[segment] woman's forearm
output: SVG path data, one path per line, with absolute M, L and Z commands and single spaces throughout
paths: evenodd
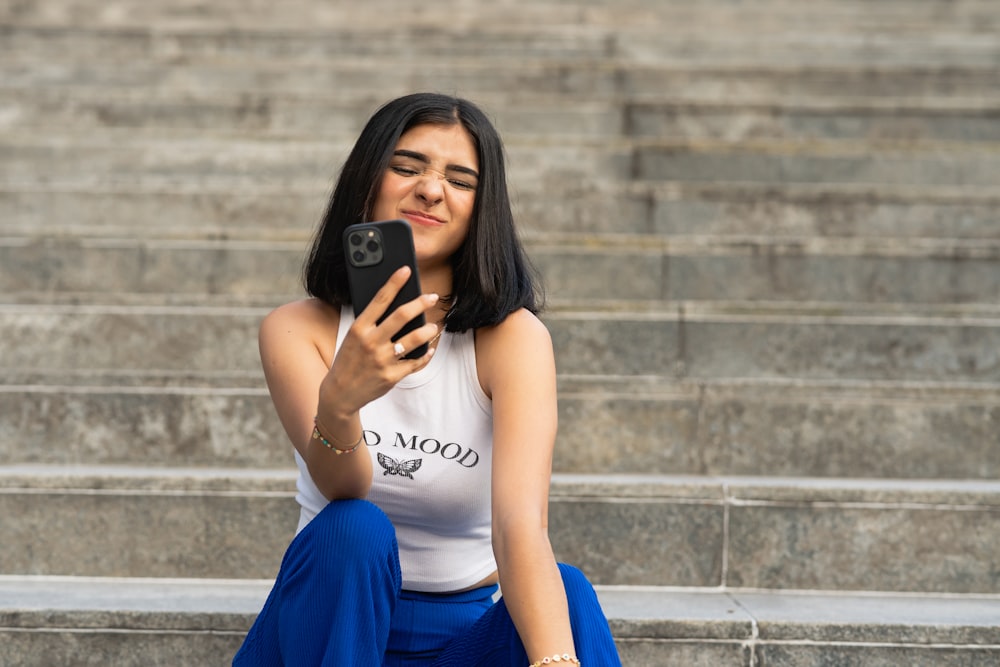
M 501 528 L 495 532 L 494 541 L 503 598 L 531 662 L 556 654 L 575 653 L 564 586 L 545 528 Z
M 334 400 L 321 387 L 316 414 L 315 429 L 311 431 L 308 441 L 300 448 L 312 478 L 318 489 L 330 500 L 356 498 L 366 498 L 372 482 L 372 466 L 364 438 L 363 426 L 358 412 L 344 413 L 338 411 Z

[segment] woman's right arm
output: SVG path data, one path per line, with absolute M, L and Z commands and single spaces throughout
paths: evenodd
M 331 363 L 339 322 L 339 311 L 314 299 L 295 302 L 277 308 L 263 320 L 259 333 L 260 355 L 270 394 L 280 420 L 291 442 L 303 458 L 318 489 L 327 499 L 365 498 L 372 482 L 372 462 L 362 446 L 354 452 L 338 455 L 313 436 L 314 418 L 318 418 L 323 437 L 339 448 L 347 449 L 363 435 L 360 408 L 384 394 L 405 376 L 425 366 L 430 356 L 415 360 L 400 359 L 394 354 L 391 336 L 418 313 L 432 308 L 437 301 L 436 295 L 424 295 L 400 307 L 380 324 L 376 323 L 408 276 L 408 270 L 404 269 L 394 274 L 352 326 Z M 437 326 L 428 324 L 399 340 L 408 350 L 430 340 L 437 332 Z
M 259 334 L 260 355 L 269 391 L 278 416 L 292 444 L 303 458 L 317 487 L 327 499 L 363 497 L 367 494 L 371 478 L 371 462 L 362 449 L 338 456 L 312 437 L 320 388 L 329 372 L 329 360 L 332 356 L 339 316 L 333 309 L 316 300 L 307 300 L 286 304 L 271 312 L 261 323 Z M 360 418 L 355 423 L 336 424 L 337 432 L 332 419 L 327 427 L 332 431 L 323 435 L 341 442 L 360 433 Z

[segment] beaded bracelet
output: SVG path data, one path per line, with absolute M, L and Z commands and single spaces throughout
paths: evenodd
M 342 449 L 335 446 L 320 433 L 318 422 L 318 416 L 314 418 L 314 429 L 312 434 L 312 438 L 320 441 L 325 446 L 337 455 L 348 454 L 354 452 L 361 444 L 364 440 L 364 431 L 356 442 L 347 449 Z
M 542 665 L 546 665 L 563 662 L 577 665 L 577 667 L 581 667 L 580 661 L 575 657 L 567 653 L 559 655 L 559 654 L 544 658 L 531 664 L 529 667 L 541 667 Z

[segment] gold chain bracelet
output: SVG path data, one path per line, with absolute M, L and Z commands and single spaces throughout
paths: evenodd
M 314 429 L 312 434 L 312 438 L 320 441 L 325 446 L 339 456 L 340 455 L 352 453 L 364 442 L 364 431 L 357 441 L 345 449 L 340 448 L 335 446 L 320 432 L 318 422 L 318 415 L 314 420 Z
M 544 665 L 548 665 L 558 663 L 574 664 L 578 667 L 582 667 L 580 661 L 575 657 L 567 653 L 562 654 L 557 654 L 550 657 L 546 657 L 530 665 L 529 667 L 541 667 Z

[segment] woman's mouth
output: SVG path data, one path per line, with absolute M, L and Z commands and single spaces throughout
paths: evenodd
M 403 216 L 408 220 L 413 223 L 428 226 L 439 226 L 445 224 L 443 220 L 431 215 L 414 211 L 403 211 Z

